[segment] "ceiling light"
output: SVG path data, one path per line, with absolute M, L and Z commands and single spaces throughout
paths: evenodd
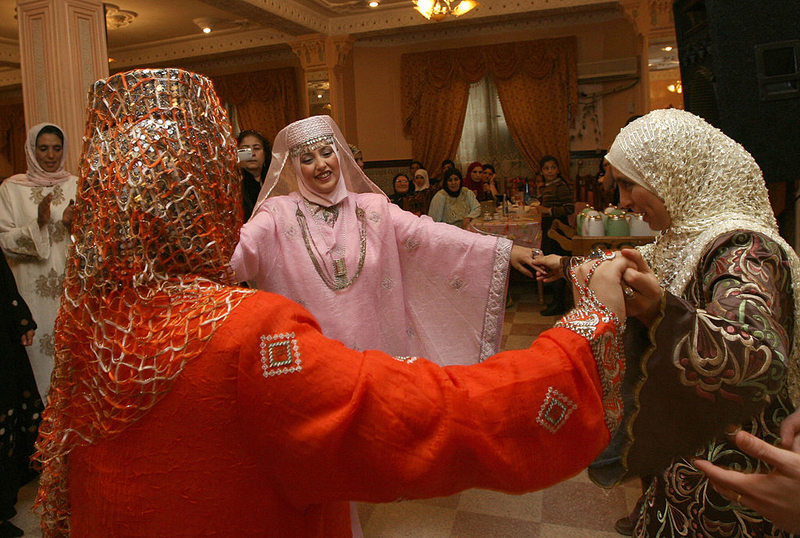
M 106 25 L 109 30 L 115 30 L 131 24 L 138 15 L 134 11 L 122 10 L 117 5 L 111 4 L 104 4 L 105 15 L 106 21 Z
M 378 0 L 372 0 L 368 2 L 368 6 L 372 8 L 378 7 L 380 5 L 380 1 Z
M 219 19 L 208 17 L 196 18 L 191 21 L 205 34 L 209 34 L 215 30 L 220 30 L 241 29 L 249 26 L 249 21 L 245 19 L 239 20 L 231 20 Z
M 671 46 L 666 46 L 661 49 L 664 51 L 669 52 L 673 50 L 673 47 Z
M 413 0 L 415 5 L 415 9 L 421 13 L 428 20 L 440 21 L 444 19 L 450 14 L 457 17 L 466 13 L 479 5 L 475 0 Z
M 671 84 L 667 86 L 668 91 L 675 93 L 682 93 L 682 85 L 681 81 L 676 81 L 676 83 L 675 84 Z

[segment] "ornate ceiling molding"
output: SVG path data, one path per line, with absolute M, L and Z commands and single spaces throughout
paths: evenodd
M 4 88 L 10 86 L 21 85 L 22 81 L 21 69 L 0 69 L 0 88 Z
M 203 35 L 151 43 L 144 47 L 139 46 L 111 49 L 108 54 L 116 60 L 114 68 L 161 63 L 173 60 L 196 59 L 250 49 L 259 49 L 283 45 L 287 43 L 288 36 L 278 34 L 271 30 L 260 28 L 244 31 L 219 32 L 214 35 Z
M 281 32 L 294 36 L 312 33 L 321 33 L 328 34 L 328 17 L 293 0 L 200 0 L 215 7 L 235 12 L 255 22 L 267 27 L 279 28 Z
M 0 66 L 19 68 L 20 66 L 20 56 L 19 43 L 15 40 L 0 38 Z
M 580 24 L 588 24 L 608 21 L 622 17 L 623 13 L 619 5 L 615 3 L 604 2 L 591 7 L 556 12 L 552 10 L 530 13 L 525 16 L 502 16 L 487 20 L 480 27 L 482 35 L 516 32 Z M 453 24 L 434 24 L 391 32 L 381 31 L 358 36 L 357 47 L 373 47 L 394 46 L 412 43 L 461 39 L 474 35 L 475 25 L 455 23 Z
M 416 11 L 411 3 L 401 9 L 385 10 L 375 10 L 360 14 L 331 18 L 329 35 L 337 35 L 344 34 L 355 35 L 362 40 L 362 34 L 373 34 L 395 30 L 409 30 L 413 32 L 420 29 L 426 29 L 431 32 L 439 33 L 447 28 L 469 26 L 474 29 L 475 24 L 481 24 L 481 30 L 498 22 L 516 18 L 522 15 L 526 18 L 548 16 L 557 11 L 565 15 L 579 12 L 610 9 L 619 10 L 619 2 L 604 0 L 550 0 L 540 8 L 535 8 L 532 2 L 484 2 L 477 8 L 458 18 L 441 22 L 432 22 L 427 20 Z

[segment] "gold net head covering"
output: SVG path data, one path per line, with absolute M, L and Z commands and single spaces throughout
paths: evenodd
M 761 233 L 781 245 L 791 265 L 795 310 L 794 343 L 790 360 L 790 389 L 797 402 L 800 376 L 800 262 L 794 250 L 780 235 L 761 170 L 753 158 L 741 145 L 699 117 L 679 109 L 664 109 L 654 111 L 632 122 L 621 130 L 605 158 L 632 180 L 659 196 L 664 202 L 671 219 L 671 227 L 660 234 L 654 243 L 639 248 L 648 263 L 656 273 L 662 285 L 676 296 L 681 296 L 696 273 L 697 266 L 714 240 L 721 235 L 739 229 Z
M 230 133 L 229 122 L 209 81 L 202 76 L 175 69 L 131 71 L 95 83 L 90 91 L 85 143 L 82 154 L 71 251 L 65 274 L 65 286 L 55 330 L 55 370 L 37 445 L 43 469 L 37 506 L 43 507 L 42 525 L 45 537 L 69 535 L 69 508 L 66 489 L 69 450 L 117 434 L 146 413 L 164 396 L 187 362 L 199 355 L 221 321 L 250 291 L 227 287 L 235 281 L 228 262 L 237 242 L 242 217 L 240 183 L 236 165 L 236 145 Z

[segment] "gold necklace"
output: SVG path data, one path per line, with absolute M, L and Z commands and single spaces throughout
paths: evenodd
M 325 284 L 333 291 L 345 289 L 354 283 L 360 274 L 364 263 L 366 251 L 366 224 L 365 211 L 356 205 L 356 216 L 361 225 L 360 236 L 360 248 L 358 268 L 352 279 L 347 279 L 347 268 L 342 247 L 342 257 L 331 256 L 334 276 L 333 280 L 327 275 L 314 251 L 321 254 L 309 229 L 306 218 L 298 204 L 296 215 L 303 236 L 307 251 L 318 274 Z M 323 234 L 323 238 L 330 251 L 330 247 L 325 239 Z M 345 223 L 343 219 L 342 225 L 344 230 Z M 343 242 L 345 238 L 343 234 Z

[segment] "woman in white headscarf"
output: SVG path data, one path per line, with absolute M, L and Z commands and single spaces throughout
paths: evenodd
M 67 142 L 62 130 L 53 124 L 43 123 L 30 129 L 25 147 L 28 167 L 27 173 L 11 176 L 0 185 L 0 245 L 12 269 L 20 293 L 27 303 L 38 326 L 33 344 L 27 350 L 41 397 L 45 399 L 48 391 L 53 364 L 53 330 L 58 308 L 74 210 L 73 205 L 78 180 L 64 169 L 67 152 Z
M 355 349 L 378 349 L 397 356 L 423 356 L 441 364 L 471 364 L 481 361 L 498 350 L 501 335 L 508 262 L 525 273 L 524 263 L 531 263 L 530 250 L 514 247 L 507 240 L 481 236 L 436 223 L 426 216 L 418 218 L 394 205 L 360 170 L 335 122 L 327 116 L 316 116 L 290 124 L 276 136 L 270 168 L 255 214 L 244 227 L 231 263 L 239 279 L 253 282 L 259 289 L 279 293 L 307 307 L 318 320 L 325 334 Z
M 640 269 L 627 271 L 625 279 L 632 289 L 627 303 L 629 315 L 637 315 L 627 329 L 626 419 L 609 448 L 589 470 L 594 481 L 609 486 L 633 474 L 654 474 L 635 518 L 633 534 L 639 537 L 715 536 L 788 536 L 749 506 L 746 491 L 727 499 L 710 487 L 706 476 L 691 463 L 694 455 L 722 466 L 763 473 L 765 465 L 737 448 L 724 431 L 733 425 L 773 444 L 778 443 L 780 422 L 795 409 L 789 394 L 797 388 L 800 263 L 793 249 L 780 237 L 760 169 L 747 150 L 698 117 L 682 110 L 656 110 L 623 128 L 606 157 L 620 191 L 620 204 L 641 213 L 653 229 L 662 231 L 653 244 L 625 253 Z

